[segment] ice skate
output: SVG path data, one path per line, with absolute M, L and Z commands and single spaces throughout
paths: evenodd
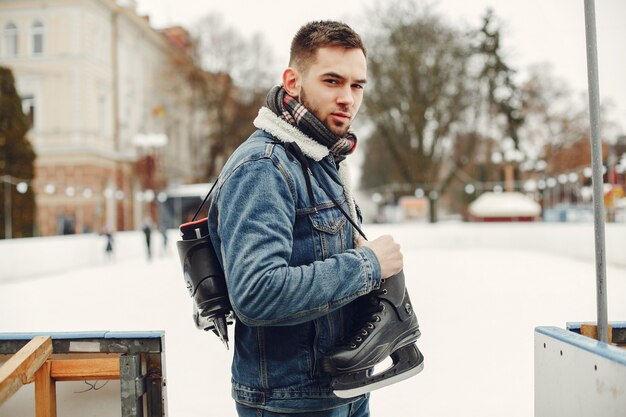
M 332 376 L 333 393 L 339 397 L 348 398 L 357 396 L 403 380 L 415 375 L 423 370 L 423 356 L 414 343 L 420 337 L 419 324 L 405 287 L 404 276 L 402 270 L 399 274 L 383 281 L 380 288 L 367 296 L 367 321 L 358 332 L 324 357 L 323 364 L 324 371 Z M 393 362 L 392 367 L 373 375 L 374 367 L 390 356 Z
M 233 322 L 232 309 L 230 304 L 224 275 L 208 235 L 207 218 L 187 223 L 180 226 L 182 234 L 182 240 L 177 242 L 177 247 L 186 285 L 190 295 L 193 299 L 193 318 L 197 328 L 208 331 L 212 330 L 222 341 L 228 350 L 228 334 L 227 325 Z

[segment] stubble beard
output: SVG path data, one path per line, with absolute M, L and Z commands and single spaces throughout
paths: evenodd
M 322 120 L 320 117 L 320 113 L 319 109 L 311 104 L 307 99 L 306 94 L 304 88 L 301 88 L 300 94 L 299 98 L 301 103 L 319 120 L 321 121 L 326 128 L 335 134 L 342 138 L 346 135 L 350 125 L 347 126 L 340 124 L 334 126 L 330 126 L 327 120 Z

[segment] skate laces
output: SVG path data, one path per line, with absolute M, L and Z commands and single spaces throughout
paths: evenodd
M 379 289 L 372 292 L 368 300 L 370 305 L 367 308 L 366 315 L 369 316 L 366 322 L 360 330 L 349 339 L 348 345 L 351 349 L 355 349 L 363 343 L 363 342 L 375 328 L 375 324 L 381 321 L 380 313 L 385 310 L 385 306 L 380 300 L 379 296 L 387 294 L 387 289 Z

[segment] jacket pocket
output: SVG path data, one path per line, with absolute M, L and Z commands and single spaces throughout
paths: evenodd
M 277 326 L 260 328 L 264 333 L 262 353 L 259 358 L 264 365 L 261 366 L 267 370 L 266 381 L 262 386 L 269 389 L 284 389 L 289 387 L 300 386 L 309 383 L 315 366 L 315 354 L 317 329 L 313 320 L 305 323 L 293 326 Z
M 346 237 L 345 227 L 347 220 L 340 210 L 335 207 L 320 209 L 308 215 L 311 222 L 316 255 L 317 260 L 323 260 L 335 254 L 343 252 L 347 249 L 345 235 Z

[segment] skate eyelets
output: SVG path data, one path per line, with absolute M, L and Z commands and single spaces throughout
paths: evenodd
M 418 322 L 402 278 L 398 280 L 392 278 L 389 283 L 372 291 L 358 306 L 360 311 L 355 313 L 357 321 L 349 334 L 344 335 L 340 346 L 326 357 L 323 358 L 323 370 L 331 375 L 333 391 L 338 397 L 345 398 L 354 397 L 399 381 L 419 373 L 423 367 L 423 358 L 415 343 L 420 333 Z M 391 359 L 392 365 L 384 364 L 385 359 Z M 385 369 L 378 372 L 377 366 Z

